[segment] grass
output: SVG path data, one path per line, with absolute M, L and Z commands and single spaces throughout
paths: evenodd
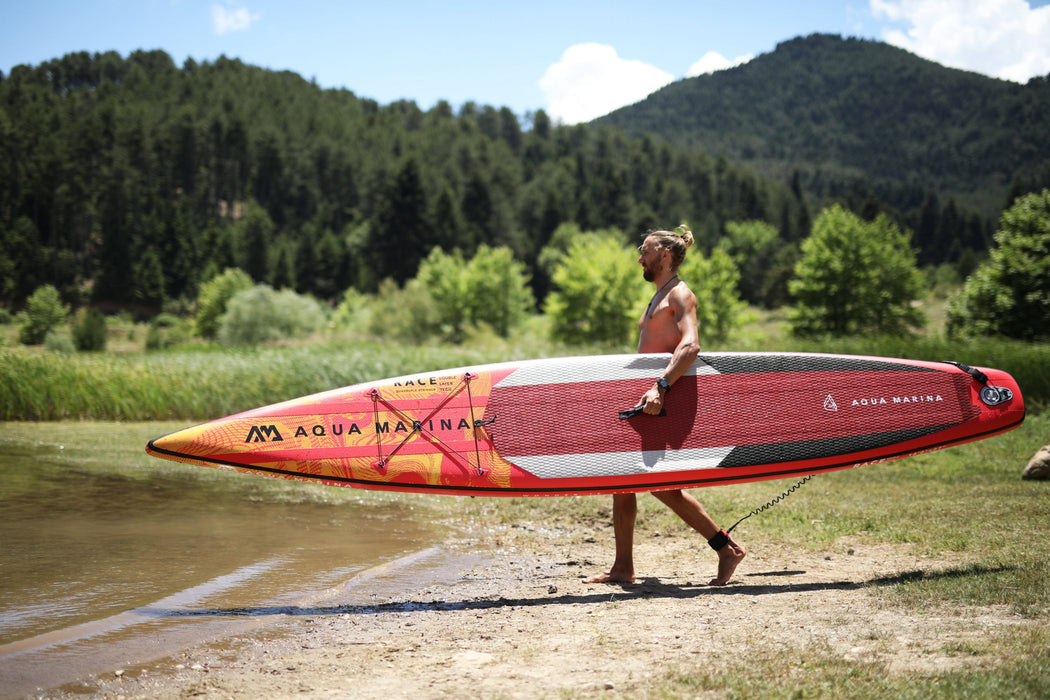
M 931 698 L 1045 698 L 1050 696 L 1050 629 L 1041 628 L 1017 636 L 1002 634 L 990 640 L 990 647 L 1005 651 L 1011 660 L 973 670 L 915 674 L 890 673 L 883 663 L 840 658 L 820 649 L 803 653 L 792 650 L 769 656 L 749 657 L 745 660 L 721 659 L 704 671 L 679 670 L 671 673 L 666 680 L 641 697 L 660 698 L 694 697 L 703 693 L 712 693 L 716 697 L 737 698 L 850 698 L 854 700 L 894 698 L 924 700 Z
M 329 343 L 234 350 L 208 348 L 150 353 L 54 355 L 18 348 L 0 349 L 0 420 L 60 420 L 64 419 L 131 420 L 202 419 L 226 415 L 246 409 L 349 384 L 421 370 L 478 363 L 486 359 L 483 353 L 462 348 L 414 347 L 369 341 L 351 344 Z

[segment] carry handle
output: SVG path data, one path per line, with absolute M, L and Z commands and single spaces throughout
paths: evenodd
M 644 408 L 643 406 L 635 406 L 633 408 L 619 412 L 619 419 L 624 420 L 629 419 L 638 415 L 643 414 Z M 662 417 L 667 415 L 666 410 L 662 408 L 658 415 Z

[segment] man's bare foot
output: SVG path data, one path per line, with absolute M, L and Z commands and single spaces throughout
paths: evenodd
M 610 571 L 587 578 L 583 582 L 588 584 L 595 583 L 632 583 L 636 581 L 633 572 L 619 572 L 614 569 Z
M 722 586 L 728 583 L 740 562 L 745 558 L 746 554 L 745 550 L 739 545 L 731 541 L 718 552 L 719 558 L 718 573 L 717 577 L 709 581 L 708 585 L 713 586 Z

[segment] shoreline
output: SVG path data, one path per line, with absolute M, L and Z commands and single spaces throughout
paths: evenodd
M 584 584 L 583 579 L 609 563 L 611 540 L 582 524 L 563 526 L 489 528 L 478 540 L 448 540 L 431 553 L 443 576 L 405 577 L 401 566 L 370 572 L 366 581 L 352 581 L 322 604 L 287 615 L 254 632 L 194 646 L 162 660 L 100 674 L 46 693 L 41 697 L 144 698 L 326 698 L 457 697 L 510 698 L 553 697 L 651 697 L 686 675 L 746 666 L 748 660 L 819 649 L 845 662 L 882 664 L 892 673 L 928 673 L 970 668 L 977 660 L 946 651 L 950 646 L 977 643 L 984 635 L 1034 624 L 1001 611 L 936 607 L 908 615 L 880 600 L 878 592 L 917 570 L 951 570 L 963 561 L 913 555 L 907 546 L 869 545 L 844 541 L 821 553 L 751 543 L 748 555 L 728 587 L 706 587 L 715 565 L 705 544 L 689 533 L 646 533 L 636 544 L 640 580 L 633 584 Z M 724 697 L 715 687 L 706 696 Z
M 437 561 L 442 549 L 436 546 L 428 546 L 363 569 L 336 586 L 302 593 L 298 598 L 278 605 L 218 609 L 193 605 L 168 609 L 156 604 L 126 610 L 115 615 L 47 632 L 0 646 L 0 698 L 21 697 L 51 689 L 56 692 L 81 684 L 83 679 L 100 678 L 126 667 L 143 669 L 160 664 L 192 648 L 220 645 L 226 640 L 266 634 L 267 630 L 290 618 L 309 615 L 322 615 L 355 606 L 344 602 L 358 597 L 376 580 L 389 595 L 405 592 L 421 574 L 439 585 L 447 582 L 454 570 L 448 562 Z M 455 561 L 466 564 L 467 557 L 460 557 Z M 165 627 L 157 627 L 157 622 L 166 622 Z

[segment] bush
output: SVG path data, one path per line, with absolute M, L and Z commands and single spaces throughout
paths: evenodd
M 180 318 L 172 313 L 161 313 L 150 322 L 146 337 L 145 346 L 147 350 L 161 349 L 190 339 L 193 330 L 192 321 Z
M 19 331 L 19 341 L 25 345 L 38 345 L 43 343 L 49 331 L 55 327 L 65 322 L 69 312 L 68 306 L 62 304 L 58 291 L 53 285 L 46 285 L 37 289 L 29 298 L 24 316 L 25 320 Z
M 105 349 L 107 340 L 107 323 L 104 315 L 96 308 L 78 310 L 72 326 L 73 342 L 78 351 L 101 351 Z
M 382 282 L 371 306 L 371 315 L 369 321 L 369 331 L 375 335 L 394 339 L 401 342 L 421 344 L 448 328 L 442 328 L 437 306 L 430 292 L 419 278 L 411 279 L 402 290 L 394 280 L 388 278 Z
M 368 328 L 370 316 L 369 298 L 351 286 L 345 292 L 340 302 L 333 313 L 330 322 L 330 326 L 340 331 L 363 332 Z
M 289 290 L 275 291 L 267 285 L 259 285 L 247 290 L 239 292 L 228 301 L 226 313 L 221 317 L 218 336 L 223 345 L 253 345 L 272 341 L 302 337 L 319 329 L 326 319 L 319 302 Z
M 76 349 L 72 338 L 67 330 L 60 328 L 53 328 L 48 331 L 43 343 L 44 347 L 50 351 L 65 354 L 70 354 L 74 353 Z
M 943 263 L 936 266 L 929 266 L 923 270 L 926 280 L 925 285 L 930 294 L 936 298 L 943 299 L 949 298 L 962 284 L 962 279 L 956 265 L 949 263 Z

